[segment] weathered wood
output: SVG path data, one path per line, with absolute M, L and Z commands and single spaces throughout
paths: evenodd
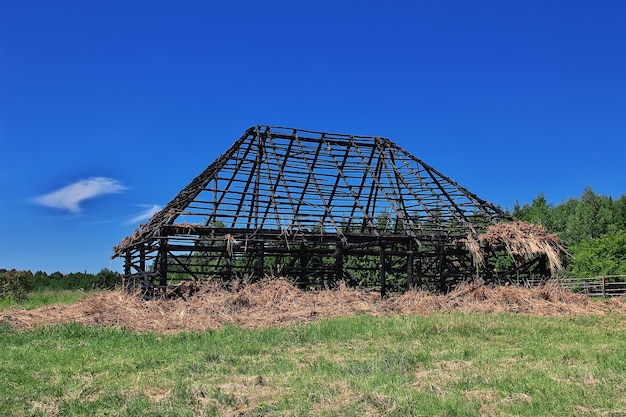
M 413 269 L 414 264 L 413 243 L 412 239 L 407 242 L 407 253 L 406 251 L 407 259 L 407 290 L 414 288 Z
M 385 297 L 387 292 L 386 285 L 386 278 L 385 255 L 385 248 L 382 242 L 379 245 L 379 269 L 380 289 L 381 297 Z
M 367 276 L 372 273 L 382 293 L 416 287 L 430 287 L 448 290 L 457 282 L 473 276 L 475 269 L 462 242 L 469 234 L 475 235 L 487 225 L 506 217 L 500 210 L 471 193 L 386 138 L 336 134 L 267 126 L 253 126 L 187 186 L 162 210 L 114 249 L 114 256 L 123 256 L 125 277 L 144 273 L 155 287 L 167 285 L 169 280 L 206 279 L 212 276 L 225 280 L 247 277 L 262 277 L 279 269 L 298 280 L 299 285 L 322 287 L 344 279 L 357 283 L 369 282 Z M 542 275 L 541 265 L 529 263 L 530 273 Z M 530 276 L 525 272 L 519 278 Z
M 161 244 L 159 248 L 159 255 L 160 259 L 159 266 L 159 286 L 167 286 L 168 258 L 168 254 L 169 252 L 167 243 L 167 239 L 161 239 Z

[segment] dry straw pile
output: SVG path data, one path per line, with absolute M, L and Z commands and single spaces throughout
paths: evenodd
M 561 244 L 557 235 L 548 233 L 542 226 L 520 221 L 513 222 L 503 222 L 491 226 L 476 239 L 470 233 L 464 241 L 466 247 L 473 257 L 476 267 L 484 265 L 483 246 L 495 247 L 504 246 L 509 255 L 520 265 L 523 261 L 527 261 L 542 255 L 546 255 L 548 259 L 552 277 L 562 268 L 561 256 L 567 253 L 565 249 Z
M 142 301 L 138 296 L 120 291 L 98 292 L 72 305 L 55 305 L 32 310 L 0 310 L 0 321 L 21 329 L 44 325 L 72 322 L 93 326 L 110 326 L 140 332 L 176 333 L 182 331 L 203 331 L 229 324 L 250 328 L 288 325 L 308 322 L 326 317 L 349 316 L 357 314 L 384 315 L 402 314 L 407 315 L 425 315 L 440 312 L 454 311 L 487 313 L 510 312 L 543 316 L 603 314 L 609 311 L 626 313 L 625 301 L 618 299 L 603 301 L 592 300 L 556 286 L 525 288 L 509 286 L 487 286 L 479 281 L 462 286 L 450 294 L 439 295 L 418 291 L 412 291 L 382 300 L 378 293 L 359 291 L 342 287 L 336 290 L 304 291 L 298 289 L 285 279 L 269 279 L 261 282 L 242 286 L 234 291 L 228 291 L 209 282 L 188 299 Z

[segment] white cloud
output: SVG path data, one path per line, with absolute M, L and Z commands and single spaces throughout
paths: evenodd
M 139 213 L 138 213 L 126 222 L 126 224 L 136 224 L 148 219 L 152 217 L 154 214 L 162 209 L 162 207 L 158 205 L 154 204 L 150 206 L 148 205 L 140 205 L 140 207 L 145 207 L 146 209 Z
M 83 209 L 79 206 L 84 200 L 96 198 L 103 195 L 123 192 L 128 189 L 118 181 L 114 179 L 103 177 L 91 177 L 93 178 L 84 179 L 71 184 L 52 192 L 35 198 L 34 202 L 41 205 L 58 209 L 67 210 L 72 213 L 78 213 Z

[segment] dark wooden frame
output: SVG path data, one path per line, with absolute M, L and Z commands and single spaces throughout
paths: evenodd
M 374 287 L 383 294 L 418 287 L 445 292 L 476 275 L 476 268 L 462 242 L 468 235 L 475 236 L 487 227 L 507 217 L 500 209 L 481 199 L 386 138 L 335 134 L 267 126 L 253 126 L 222 155 L 180 192 L 167 206 L 114 248 L 114 257 L 125 258 L 125 282 L 129 288 L 143 287 L 146 292 L 164 289 L 174 281 L 214 279 L 228 283 L 232 279 L 255 280 L 268 275 L 289 276 L 301 287 L 332 286 L 341 280 L 356 286 Z M 483 271 L 489 278 L 493 271 Z

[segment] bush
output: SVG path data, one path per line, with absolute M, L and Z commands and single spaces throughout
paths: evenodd
M 93 285 L 93 289 L 114 289 L 116 286 L 121 284 L 123 276 L 119 272 L 112 271 L 104 267 L 96 276 Z
M 586 240 L 570 248 L 573 258 L 571 262 L 572 268 L 572 274 L 577 277 L 591 277 L 603 275 L 626 275 L 626 232 L 622 231 L 608 233 L 598 238 Z
M 0 299 L 10 298 L 16 301 L 23 301 L 27 299 L 27 295 L 34 287 L 35 280 L 31 271 L 18 271 L 14 269 L 13 270 L 0 272 Z
M 114 289 L 116 285 L 121 285 L 123 276 L 118 272 L 104 268 L 96 275 L 85 272 L 77 272 L 66 274 L 59 272 L 55 272 L 49 275 L 43 271 L 38 271 L 34 274 L 30 271 L 21 271 L 0 269 L 0 299 L 7 298 L 11 298 L 17 300 L 23 300 L 27 299 L 27 293 L 33 291 L 33 292 L 67 290 L 71 291 L 76 290 L 103 290 Z

